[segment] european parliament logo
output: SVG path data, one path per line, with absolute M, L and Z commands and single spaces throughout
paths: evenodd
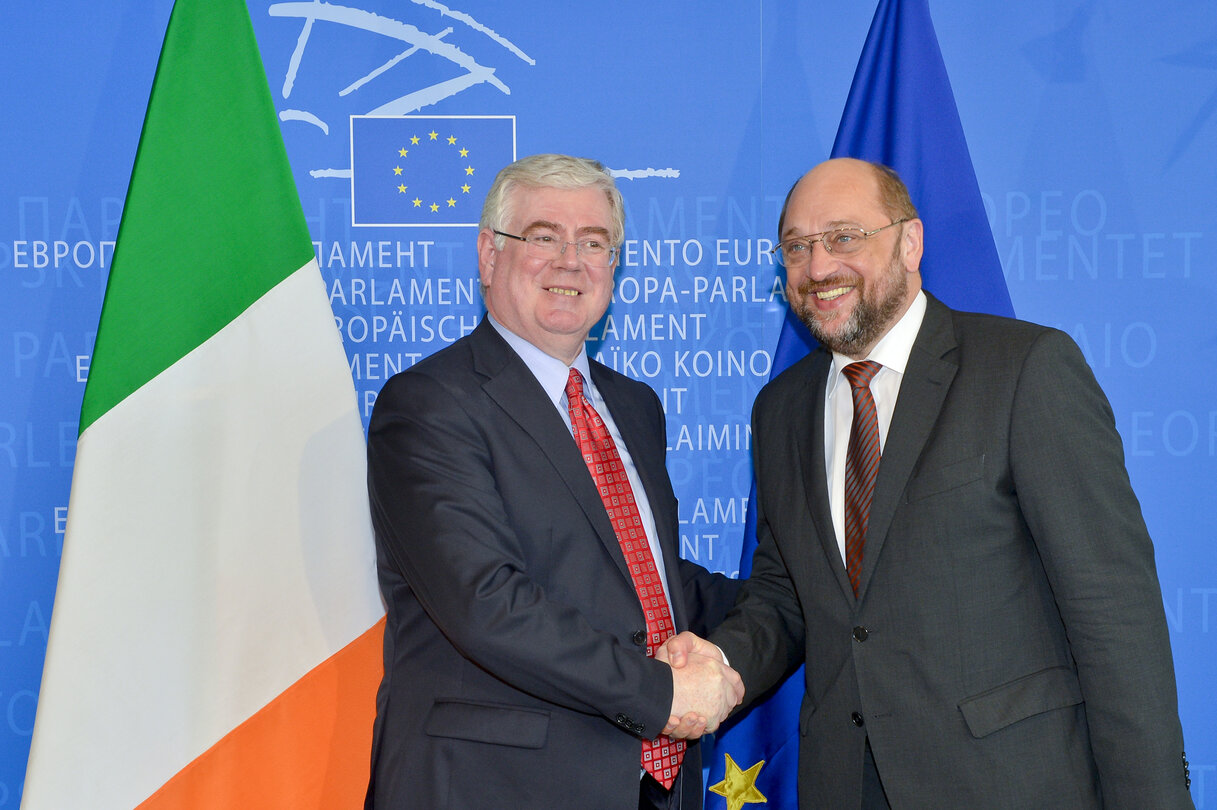
M 446 227 L 477 226 L 486 192 L 498 171 L 515 160 L 515 116 L 351 116 L 351 181 L 353 226 Z

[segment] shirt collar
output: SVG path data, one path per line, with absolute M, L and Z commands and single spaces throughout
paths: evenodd
M 907 366 L 912 347 L 920 330 L 927 307 L 927 301 L 924 291 L 919 291 L 911 305 L 896 323 L 880 340 L 873 348 L 866 359 L 878 362 L 885 368 L 903 375 Z M 834 352 L 831 374 L 834 385 L 844 367 L 855 361 L 850 357 Z
M 570 367 L 560 360 L 544 352 L 500 323 L 492 316 L 488 314 L 489 322 L 524 362 L 557 408 L 565 410 L 565 389 L 569 375 L 569 368 L 577 368 L 583 377 L 585 388 L 592 388 L 589 361 L 585 349 L 580 351 Z

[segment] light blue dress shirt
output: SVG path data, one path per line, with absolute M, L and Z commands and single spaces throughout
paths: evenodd
M 570 368 L 578 369 L 584 381 L 584 395 L 605 423 L 619 454 L 626 473 L 665 594 L 671 605 L 671 599 L 663 556 L 658 543 L 654 517 L 645 491 L 626 445 L 607 406 L 591 378 L 587 351 L 581 351 L 571 366 L 545 353 L 511 331 L 488 315 L 490 323 L 525 363 L 553 403 L 574 439 L 565 392 Z

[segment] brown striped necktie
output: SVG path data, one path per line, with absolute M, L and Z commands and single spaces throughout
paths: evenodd
M 874 360 L 847 365 L 842 371 L 851 386 L 854 414 L 847 450 L 845 478 L 845 556 L 847 573 L 855 595 L 857 595 L 870 507 L 880 458 L 880 439 L 876 406 L 869 385 L 882 366 Z

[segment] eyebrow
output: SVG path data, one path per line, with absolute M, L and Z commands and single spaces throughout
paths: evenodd
M 538 220 L 532 222 L 522 230 L 522 234 L 527 234 L 532 231 L 540 229 L 544 229 L 559 232 L 563 231 L 563 226 L 553 222 L 544 220 Z M 609 233 L 608 229 L 600 226 L 584 226 L 577 229 L 576 236 L 582 236 L 591 234 L 607 237 Z
M 847 228 L 856 228 L 860 230 L 865 230 L 859 223 L 848 220 L 833 220 L 828 223 L 826 229 L 806 236 L 818 235 L 832 231 Z M 781 238 L 786 238 L 797 233 L 797 229 L 793 227 L 789 227 L 781 234 Z

